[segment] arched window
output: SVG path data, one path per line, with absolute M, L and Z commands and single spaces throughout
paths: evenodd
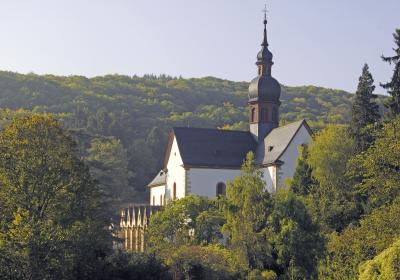
M 176 184 L 174 181 L 173 188 L 172 199 L 175 200 L 176 198 Z
M 221 195 L 225 196 L 226 194 L 226 187 L 225 183 L 221 182 L 219 182 L 216 187 L 216 196 L 221 196 Z
M 251 122 L 255 122 L 255 112 L 256 114 L 255 110 L 257 109 L 253 108 L 251 110 Z
M 275 108 L 273 108 L 272 113 L 272 121 L 276 122 L 278 119 L 278 110 Z
M 264 121 L 268 121 L 267 109 L 266 108 L 262 108 L 261 111 L 261 120 Z

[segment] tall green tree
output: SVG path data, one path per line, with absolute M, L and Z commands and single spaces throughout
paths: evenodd
M 121 142 L 113 137 L 107 138 L 96 138 L 92 140 L 86 159 L 90 168 L 91 174 L 94 179 L 98 181 L 99 185 L 105 196 L 113 200 L 113 202 L 132 201 L 133 197 L 132 196 L 133 192 L 129 186 L 129 180 L 132 176 L 132 172 L 128 168 L 128 159 L 127 152 L 124 148 Z
M 374 81 L 370 72 L 367 64 L 365 64 L 362 70 L 362 73 L 359 79 L 358 87 L 355 95 L 352 107 L 352 116 L 350 128 L 351 135 L 355 140 L 358 151 L 364 151 L 371 145 L 373 138 L 368 127 L 378 121 L 380 117 L 379 112 L 379 107 L 374 100 L 378 97 L 373 93 L 375 89 Z
M 381 85 L 386 89 L 391 96 L 389 100 L 386 105 L 389 109 L 392 116 L 400 115 L 400 29 L 396 29 L 393 34 L 395 45 L 394 52 L 395 52 L 394 56 L 382 56 L 383 61 L 387 62 L 391 65 L 394 64 L 394 68 L 393 75 L 391 81 Z
M 323 230 L 328 232 L 332 230 L 341 231 L 350 223 L 357 220 L 360 214 L 360 208 L 357 197 L 353 190 L 353 182 L 346 176 L 347 172 L 347 165 L 349 161 L 355 154 L 355 145 L 354 141 L 348 134 L 348 128 L 340 125 L 330 125 L 315 136 L 314 140 L 309 147 L 308 163 L 312 169 L 312 175 L 318 182 L 318 186 L 313 189 L 308 198 L 308 205 L 315 219 L 321 223 Z
M 292 179 L 289 183 L 291 189 L 295 194 L 302 195 L 309 195 L 312 190 L 318 183 L 312 176 L 312 169 L 307 160 L 309 155 L 308 146 L 306 145 L 300 145 L 299 148 L 299 156 L 297 162 L 296 168 Z
M 0 270 L 0 278 L 6 279 L 22 271 L 25 279 L 75 279 L 90 278 L 95 272 L 101 258 L 110 249 L 111 236 L 108 230 L 109 218 L 102 208 L 103 201 L 97 185 L 92 181 L 88 169 L 79 158 L 74 141 L 65 132 L 57 121 L 51 116 L 34 115 L 17 119 L 0 133 L 0 250 L 8 254 L 0 254 L 0 264 L 11 260 L 6 270 Z M 13 274 L 8 275 L 7 270 Z
M 361 174 L 363 179 L 355 188 L 359 194 L 365 198 L 364 208 L 367 213 L 376 208 L 389 204 L 400 195 L 400 116 L 386 123 L 381 130 L 377 133 L 377 137 L 373 145 L 365 153 L 358 156 L 352 160 L 352 164 L 350 169 L 350 173 Z
M 225 232 L 229 235 L 229 244 L 231 249 L 234 250 L 244 263 L 251 269 L 262 269 L 272 265 L 271 246 L 268 241 L 267 236 L 267 219 L 272 210 L 272 202 L 270 194 L 266 191 L 265 184 L 262 178 L 262 172 L 254 164 L 254 154 L 250 151 L 242 167 L 241 174 L 232 181 L 227 184 L 227 191 L 225 213 L 227 221 L 224 227 Z
M 268 218 L 268 240 L 271 245 L 274 263 L 269 269 L 274 270 L 281 279 L 317 279 L 317 271 L 319 258 L 323 256 L 324 252 L 324 239 L 321 233 L 318 225 L 314 222 L 306 207 L 299 197 L 289 191 L 283 190 L 274 195 L 273 200 L 274 204 L 272 213 Z

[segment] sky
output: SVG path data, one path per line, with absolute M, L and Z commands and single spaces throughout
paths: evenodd
M 255 58 L 262 40 L 263 18 L 262 10 L 266 2 L 268 11 L 268 40 L 274 57 L 273 76 L 287 86 L 313 85 L 355 91 L 363 64 L 368 63 L 377 84 L 388 81 L 392 74 L 392 68 L 380 59 L 381 54 L 392 55 L 394 46 L 392 34 L 396 28 L 400 28 L 400 0 L 233 0 L 34 0 L 0 0 L 0 70 L 24 73 L 95 76 L 109 74 L 141 75 L 148 73 L 181 76 L 185 78 L 211 76 L 237 81 L 248 81 L 256 76 Z M 377 87 L 377 93 L 384 93 L 383 89 Z

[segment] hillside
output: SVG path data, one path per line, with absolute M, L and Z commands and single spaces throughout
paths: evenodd
M 232 129 L 247 129 L 247 83 L 223 80 L 211 77 L 187 79 L 159 76 L 132 77 L 117 75 L 109 75 L 101 77 L 89 78 L 80 76 L 26 75 L 9 72 L 0 72 L 0 108 L 14 110 L 23 109 L 35 112 L 48 112 L 57 114 L 68 128 L 76 132 L 83 144 L 84 149 L 83 154 L 87 157 L 87 150 L 94 138 L 105 139 L 116 138 L 120 140 L 127 157 L 129 170 L 134 171 L 128 179 L 129 185 L 139 190 L 147 183 L 160 167 L 168 131 L 174 126 L 218 127 Z M 308 120 L 312 127 L 317 129 L 329 123 L 345 123 L 349 122 L 352 95 L 344 91 L 311 86 L 297 87 L 282 86 L 281 124 L 304 118 Z M 16 112 L 3 110 L 1 114 L 3 120 Z M 382 104 L 382 97 L 378 102 Z

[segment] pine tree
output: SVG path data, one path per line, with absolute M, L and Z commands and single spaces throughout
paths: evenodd
M 355 140 L 358 150 L 361 151 L 366 150 L 370 145 L 373 140 L 373 138 L 368 127 L 369 125 L 373 124 L 378 121 L 380 117 L 379 112 L 379 108 L 374 99 L 378 97 L 373 93 L 375 89 L 373 77 L 369 71 L 369 67 L 366 63 L 362 69 L 362 73 L 359 79 L 359 82 L 352 108 L 351 135 Z
M 394 65 L 394 69 L 392 78 L 390 82 L 380 85 L 384 88 L 387 89 L 388 93 L 392 96 L 386 105 L 389 109 L 392 116 L 400 115 L 400 29 L 396 29 L 395 33 L 393 35 L 396 46 L 393 50 L 395 51 L 395 55 L 391 57 L 382 56 L 383 61 L 388 62 L 391 66 L 392 62 Z
M 309 152 L 308 151 L 308 145 L 301 145 L 299 149 L 299 156 L 297 160 L 297 165 L 294 173 L 293 178 L 290 183 L 290 187 L 292 191 L 296 194 L 301 195 L 305 195 L 309 194 L 313 186 L 317 184 L 316 180 L 312 176 L 312 169 L 307 162 Z

